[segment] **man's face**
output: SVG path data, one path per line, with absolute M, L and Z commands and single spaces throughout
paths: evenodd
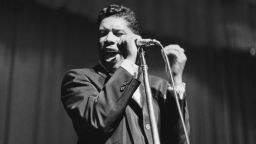
M 120 40 L 123 36 L 128 35 L 134 34 L 128 26 L 127 22 L 124 18 L 111 16 L 106 18 L 102 20 L 99 26 L 99 46 L 100 60 L 109 71 L 114 72 L 121 64 L 124 59 L 123 55 L 120 51 L 118 44 Z

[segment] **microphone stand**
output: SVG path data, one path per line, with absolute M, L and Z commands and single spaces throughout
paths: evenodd
M 153 140 L 154 144 L 160 144 L 160 142 L 157 125 L 156 126 L 156 121 L 154 112 L 152 99 L 152 95 L 149 83 L 148 72 L 148 67 L 146 63 L 145 56 L 145 52 L 141 45 L 137 45 L 139 49 L 139 53 L 141 60 L 141 65 L 143 77 L 144 84 L 145 86 L 147 103 L 149 116 L 150 116 L 150 122 L 152 129 L 151 131 L 153 136 Z M 187 144 L 191 144 L 190 143 L 187 131 L 185 124 L 183 115 L 179 101 L 179 100 L 174 82 L 173 76 L 171 71 L 171 67 L 167 56 L 165 52 L 164 53 L 164 48 L 162 44 L 158 41 L 156 40 L 154 40 L 146 44 L 146 46 L 151 46 L 155 44 L 158 44 L 156 45 L 160 46 L 162 55 L 167 67 L 167 72 L 170 76 L 170 81 L 174 91 L 175 100 L 177 105 L 178 111 L 182 124 L 183 129 L 184 131 Z
M 153 107 L 152 96 L 151 89 L 149 83 L 148 71 L 148 67 L 146 63 L 145 56 L 145 50 L 144 52 L 143 48 L 139 47 L 139 52 L 141 60 L 141 66 L 143 78 L 144 84 L 145 86 L 146 96 L 148 111 L 150 119 L 150 124 L 152 129 L 151 130 L 153 137 L 153 143 L 156 144 L 160 144 L 160 142 L 158 130 L 156 122 L 156 120 Z

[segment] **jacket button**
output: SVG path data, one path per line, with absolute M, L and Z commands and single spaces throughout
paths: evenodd
M 148 131 L 150 128 L 150 124 L 146 124 L 145 127 Z
M 125 88 L 125 86 L 121 86 L 120 91 L 123 92 Z

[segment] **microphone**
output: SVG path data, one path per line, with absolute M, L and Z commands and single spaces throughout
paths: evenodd
M 161 45 L 159 44 L 160 42 L 154 39 L 142 39 L 140 40 L 136 40 L 136 45 L 139 47 L 147 47 Z

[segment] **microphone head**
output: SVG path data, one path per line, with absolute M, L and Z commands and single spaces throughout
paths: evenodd
M 150 39 L 142 39 L 140 40 L 136 40 L 136 45 L 139 47 L 148 47 L 158 45 L 158 41 Z

